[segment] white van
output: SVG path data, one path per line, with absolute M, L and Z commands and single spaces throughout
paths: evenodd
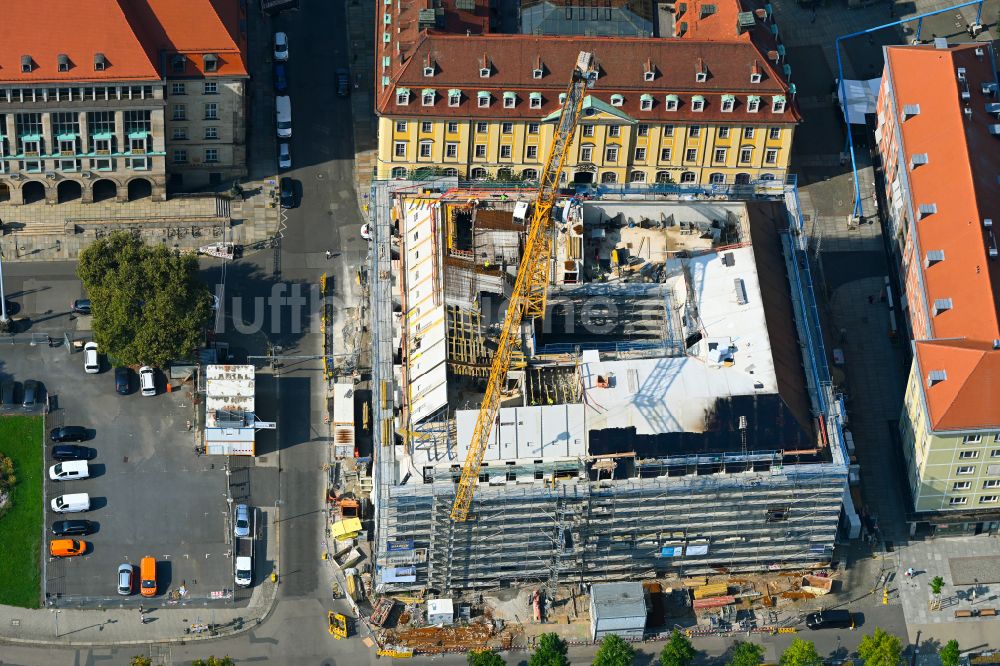
M 49 478 L 53 481 L 65 481 L 89 478 L 89 467 L 87 461 L 81 460 L 70 460 L 61 462 L 51 466 L 49 469 Z
M 139 371 L 141 394 L 143 396 L 156 396 L 155 377 L 154 370 L 148 366 L 142 366 Z
M 288 138 L 292 136 L 292 121 L 290 97 L 286 95 L 276 97 L 276 108 L 277 136 L 280 138 Z
M 57 497 L 51 500 L 51 507 L 54 512 L 61 513 L 82 512 L 90 510 L 90 499 L 88 493 L 77 493 L 75 494 L 68 494 Z

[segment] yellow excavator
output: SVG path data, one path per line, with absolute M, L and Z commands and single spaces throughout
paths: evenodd
M 328 614 L 328 629 L 329 633 L 339 640 L 348 638 L 348 625 L 346 616 L 342 614 L 329 611 Z

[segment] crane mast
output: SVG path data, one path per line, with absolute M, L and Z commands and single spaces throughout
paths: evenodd
M 519 340 L 520 325 L 524 316 L 531 318 L 544 316 L 549 278 L 552 244 L 550 223 L 566 156 L 572 144 L 586 91 L 596 79 L 592 53 L 580 52 L 562 106 L 534 202 L 530 225 L 527 231 L 522 257 L 494 356 L 481 405 L 462 471 L 451 513 L 452 521 L 461 522 L 467 519 L 491 432 L 497 420 L 502 394 L 514 349 Z

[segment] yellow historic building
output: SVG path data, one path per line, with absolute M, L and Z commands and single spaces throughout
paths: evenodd
M 763 51 L 748 30 L 729 39 L 625 38 L 506 34 L 455 34 L 427 28 L 406 36 L 406 51 L 384 47 L 376 108 L 379 118 L 378 179 L 441 174 L 476 180 L 534 179 L 542 167 L 578 51 L 592 51 L 598 64 L 599 78 L 587 97 L 565 174 L 568 181 L 601 183 L 639 183 L 742 184 L 761 179 L 785 178 L 795 127 L 800 118 L 776 51 Z

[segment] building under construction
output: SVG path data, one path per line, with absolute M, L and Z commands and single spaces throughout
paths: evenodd
M 742 187 L 740 192 L 656 191 L 562 198 L 554 212 L 547 316 L 523 321 L 469 514 L 463 523 L 450 518 L 459 478 L 474 430 L 498 332 L 521 258 L 532 191 L 458 188 L 454 180 L 431 183 L 383 182 L 373 186 L 371 280 L 374 398 L 376 543 L 376 591 L 485 589 L 540 582 L 550 585 L 804 567 L 829 561 L 844 509 L 849 529 L 856 519 L 847 492 L 848 467 L 842 439 L 842 405 L 831 389 L 793 185 L 770 182 Z

